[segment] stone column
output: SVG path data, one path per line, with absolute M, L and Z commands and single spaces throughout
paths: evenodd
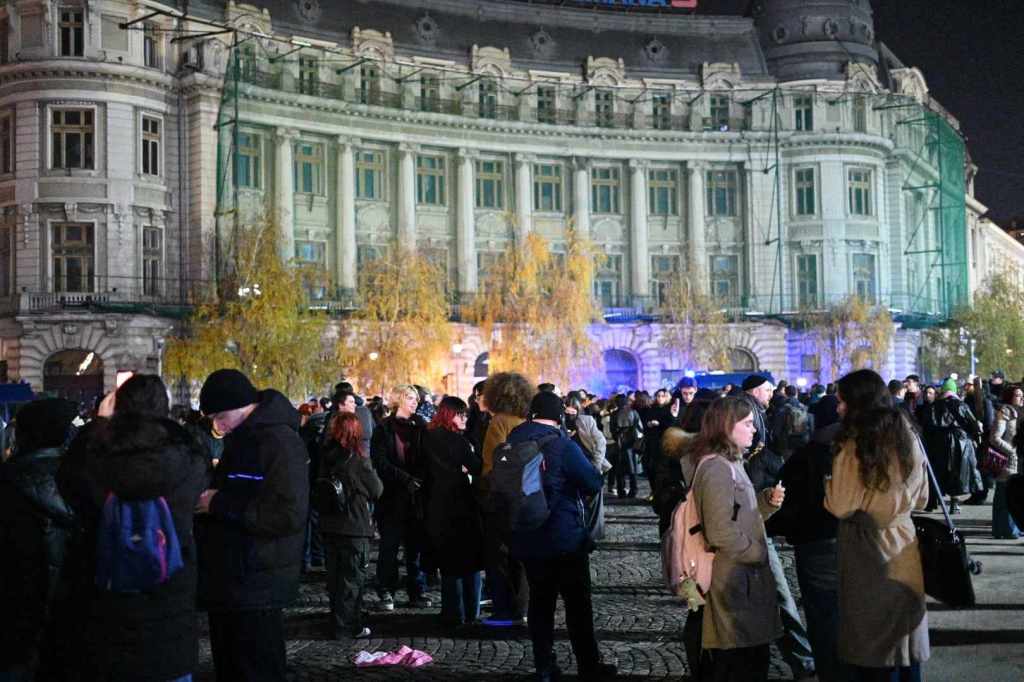
M 578 234 L 582 237 L 590 237 L 590 196 L 591 186 L 589 169 L 590 165 L 589 159 L 578 157 L 574 157 L 574 208 L 575 226 Z
M 630 197 L 631 211 L 630 231 L 631 239 L 631 270 L 632 296 L 635 302 L 644 303 L 650 294 L 650 262 L 648 243 L 648 231 L 647 162 L 634 159 L 629 162 L 631 174 L 631 193 Z
M 353 292 L 357 286 L 356 264 L 357 260 L 355 198 L 355 164 L 354 160 L 355 146 L 359 144 L 358 140 L 340 136 L 337 140 L 337 196 L 336 203 L 337 211 L 335 248 L 336 248 L 335 280 L 339 288 L 347 293 Z
M 532 156 L 524 154 L 515 154 L 515 175 L 516 209 L 515 215 L 517 223 L 515 233 L 516 242 L 520 245 L 524 244 L 527 236 L 532 230 L 532 208 L 533 204 L 531 172 L 531 166 L 534 160 Z
M 398 209 L 398 219 L 397 238 L 399 247 L 415 250 L 417 242 L 416 211 L 416 174 L 415 159 L 418 147 L 407 144 L 400 144 L 398 148 L 399 154 Z
M 688 163 L 688 240 L 689 271 L 699 292 L 704 292 L 708 290 L 709 278 L 706 239 L 705 212 L 705 178 L 707 167 L 706 162 L 694 161 Z
M 456 247 L 457 287 L 459 294 L 471 294 L 476 292 L 478 287 L 478 276 L 476 259 L 475 202 L 474 194 L 475 178 L 475 161 L 477 156 L 475 150 L 459 149 L 459 156 Z
M 287 262 L 295 258 L 294 235 L 294 188 L 293 145 L 298 136 L 298 130 L 279 128 L 275 130 L 277 144 L 275 169 L 274 202 L 280 235 L 280 253 L 283 261 Z

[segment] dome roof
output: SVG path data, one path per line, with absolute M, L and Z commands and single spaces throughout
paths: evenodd
M 847 63 L 854 62 L 878 65 L 872 12 L 869 0 L 756 0 L 753 13 L 770 71 L 782 82 L 809 79 L 845 79 Z

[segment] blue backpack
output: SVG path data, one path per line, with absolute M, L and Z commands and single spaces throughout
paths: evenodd
M 558 432 L 535 440 L 529 440 L 513 444 L 506 442 L 495 449 L 490 481 L 489 509 L 496 517 L 505 532 L 527 531 L 539 529 L 549 519 L 550 511 L 543 486 L 544 456 L 542 450 L 544 446 L 558 438 Z
M 178 535 L 166 500 L 162 497 L 138 501 L 124 501 L 109 492 L 103 507 L 97 540 L 96 573 L 96 586 L 102 589 L 120 593 L 147 592 L 166 582 L 172 575 L 183 567 L 183 563 Z

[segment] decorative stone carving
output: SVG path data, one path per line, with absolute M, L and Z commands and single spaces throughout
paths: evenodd
M 76 222 L 78 219 L 78 207 L 77 203 L 67 202 L 64 206 L 65 219 L 70 222 Z
M 544 28 L 539 29 L 530 36 L 530 42 L 535 56 L 541 58 L 547 58 L 552 56 L 555 52 L 557 45 L 553 38 Z
M 62 330 L 64 335 L 71 336 L 77 335 L 79 331 L 78 325 L 69 323 L 62 326 Z
M 296 9 L 300 17 L 308 24 L 314 24 L 320 19 L 322 12 L 319 0 L 295 0 Z
M 701 70 L 701 76 L 703 87 L 710 90 L 722 90 L 734 88 L 740 81 L 742 76 L 738 63 L 703 63 Z
M 357 26 L 352 29 L 352 37 L 353 51 L 357 56 L 380 60 L 392 60 L 394 56 L 394 47 L 391 32 L 382 32 L 371 29 L 362 29 Z
M 846 71 L 846 75 L 849 85 L 849 89 L 856 91 L 877 93 L 881 91 L 882 87 L 878 78 L 877 68 L 873 64 L 853 63 L 848 63 Z
M 925 79 L 921 71 L 915 67 L 891 70 L 891 74 L 896 84 L 896 91 L 900 94 L 906 95 L 912 97 L 919 102 L 924 103 L 929 97 L 929 90 Z
M 623 85 L 625 81 L 625 70 L 623 58 L 615 59 L 602 57 L 598 58 L 588 56 L 586 67 L 587 81 L 593 85 L 603 85 L 616 86 Z
M 415 21 L 415 31 L 417 39 L 423 45 L 431 46 L 435 44 L 440 33 L 440 27 L 435 19 L 432 18 L 429 13 L 425 13 Z
M 661 64 L 667 61 L 669 56 L 669 49 L 664 43 L 657 38 L 651 38 L 644 46 L 644 52 L 646 57 L 649 62 L 657 64 Z
M 472 70 L 476 73 L 488 73 L 498 76 L 505 76 L 511 74 L 512 68 L 509 48 L 485 47 L 480 47 L 474 44 L 471 53 Z

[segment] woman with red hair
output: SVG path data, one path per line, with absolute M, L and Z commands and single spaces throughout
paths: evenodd
M 480 475 L 482 462 L 464 435 L 468 412 L 467 403 L 456 397 L 446 395 L 429 425 L 423 442 L 428 461 L 428 476 L 429 492 L 426 520 L 427 530 L 442 577 L 442 621 L 451 628 L 478 620 L 481 586 L 480 572 L 483 567 L 483 544 L 482 517 L 472 485 L 473 478 Z
M 332 513 L 320 513 L 320 528 L 326 551 L 327 587 L 331 603 L 333 635 L 335 639 L 370 637 L 370 629 L 362 626 L 361 609 L 369 562 L 369 545 L 374 532 L 371 523 L 370 503 L 378 499 L 383 491 L 383 485 L 362 445 L 363 433 L 361 423 L 354 413 L 338 412 L 330 423 L 330 439 L 320 463 L 318 478 L 340 482 L 343 493 L 337 496 L 338 505 L 332 505 Z

